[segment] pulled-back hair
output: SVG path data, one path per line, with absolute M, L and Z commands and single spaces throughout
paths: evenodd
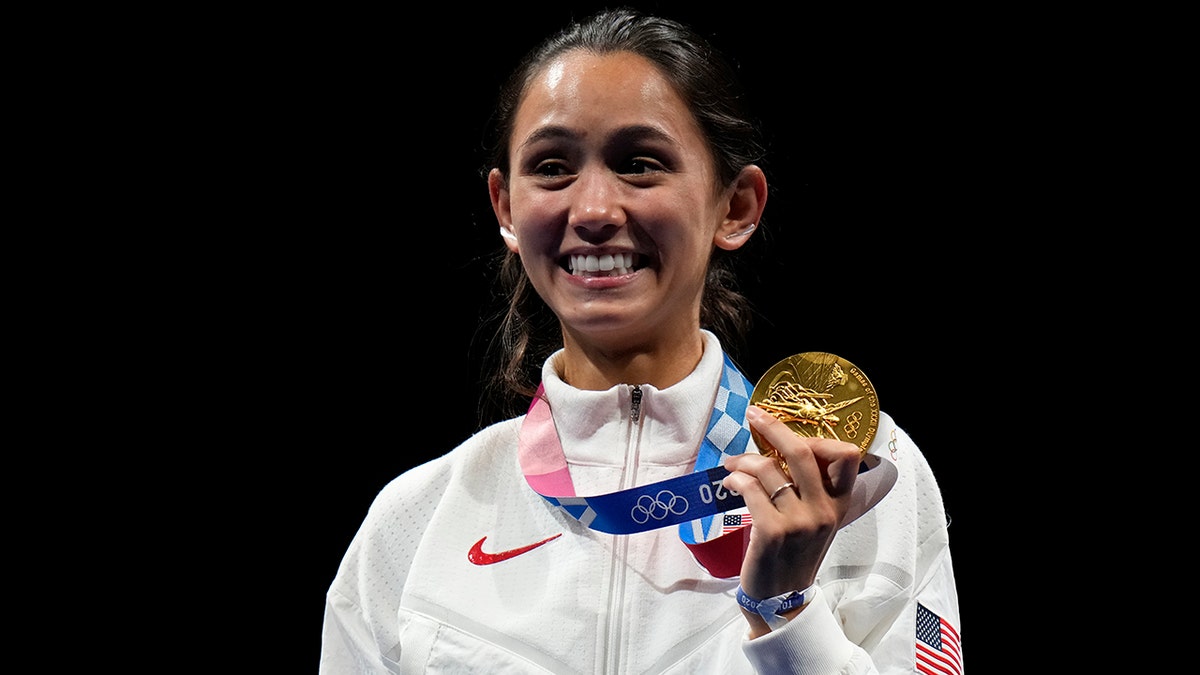
M 683 100 L 698 123 L 715 165 L 715 174 L 723 187 L 733 183 L 745 166 L 762 162 L 764 151 L 758 128 L 747 112 L 745 98 L 735 70 L 709 42 L 691 28 L 673 20 L 647 15 L 630 8 L 604 10 L 557 32 L 524 56 L 501 90 L 492 121 L 489 164 L 482 171 L 498 168 L 507 180 L 514 115 L 530 83 L 548 63 L 568 51 L 583 50 L 599 54 L 630 52 L 651 60 Z M 537 294 L 525 274 L 518 255 L 504 248 L 498 268 L 498 288 L 508 300 L 506 309 L 496 317 L 500 324 L 489 348 L 488 365 L 494 369 L 485 385 L 485 393 L 506 417 L 523 412 L 538 384 L 542 362 L 563 345 L 561 329 L 555 316 Z M 732 258 L 727 251 L 713 247 L 701 304 L 700 325 L 714 332 L 732 354 L 745 344 L 751 316 L 746 298 L 737 290 Z

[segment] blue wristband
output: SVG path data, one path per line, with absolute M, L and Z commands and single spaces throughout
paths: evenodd
M 773 631 L 787 624 L 787 618 L 779 615 L 783 613 L 801 606 L 810 600 L 816 588 L 815 584 L 802 591 L 791 591 L 784 594 L 761 600 L 755 600 L 747 596 L 739 584 L 737 591 L 737 601 L 742 607 L 759 615 Z

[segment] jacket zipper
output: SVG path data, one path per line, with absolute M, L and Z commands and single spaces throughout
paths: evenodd
M 627 555 L 629 544 L 629 537 L 618 537 L 618 541 L 614 543 L 610 574 L 610 592 L 605 631 L 606 637 L 606 648 L 598 672 L 619 674 L 622 670 L 622 641 L 623 631 L 619 628 L 624 625 L 626 604 L 624 600 L 626 568 L 624 562 Z M 631 392 L 630 415 L 630 429 L 627 442 L 626 469 L 630 474 L 629 482 L 621 488 L 627 488 L 637 483 L 638 449 L 640 443 L 638 430 L 643 393 L 639 385 L 634 385 Z

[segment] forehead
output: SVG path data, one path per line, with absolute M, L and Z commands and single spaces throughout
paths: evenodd
M 514 119 L 513 136 L 514 148 L 531 132 L 543 126 L 564 126 L 586 133 L 616 126 L 647 125 L 658 127 L 667 134 L 680 140 L 704 142 L 700 128 L 684 99 L 652 61 L 631 52 L 599 54 L 581 50 L 574 50 L 559 55 L 534 74 L 525 90 Z

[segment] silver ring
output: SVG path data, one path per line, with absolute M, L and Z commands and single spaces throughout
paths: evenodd
M 770 500 L 773 502 L 776 497 L 782 492 L 787 489 L 796 487 L 793 482 L 787 482 L 776 489 L 770 496 Z

